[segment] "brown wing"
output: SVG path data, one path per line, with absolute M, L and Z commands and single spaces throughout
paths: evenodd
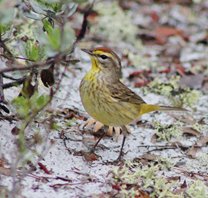
M 108 85 L 108 88 L 111 94 L 111 97 L 115 99 L 120 101 L 134 103 L 134 104 L 138 104 L 145 103 L 145 102 L 141 97 L 136 94 L 122 83 L 120 82 L 115 83 L 117 84 L 112 84 Z

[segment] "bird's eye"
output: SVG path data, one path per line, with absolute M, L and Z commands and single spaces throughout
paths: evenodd
M 100 55 L 100 56 L 103 60 L 109 58 L 105 55 Z

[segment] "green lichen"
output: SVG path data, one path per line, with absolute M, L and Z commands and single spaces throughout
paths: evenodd
M 129 54 L 128 55 L 128 58 L 132 65 L 136 67 L 139 67 L 140 70 L 150 69 L 152 68 L 156 68 L 158 66 L 157 63 L 149 61 L 149 59 L 143 56 L 139 53 L 137 51 L 137 53 L 130 51 L 125 53 Z
M 192 125 L 192 128 L 200 132 L 204 130 L 208 129 L 207 125 L 196 123 Z
M 155 192 L 151 193 L 151 197 L 155 197 L 162 198 L 166 197 L 179 198 L 182 196 L 180 195 L 175 195 L 174 192 L 171 191 L 171 189 L 177 188 L 178 184 L 178 182 L 173 181 L 169 183 L 168 183 L 167 179 L 163 178 L 157 178 L 155 181 L 154 187 L 154 191 Z
M 201 167 L 205 167 L 208 171 L 208 154 L 206 153 L 202 153 L 200 155 L 199 153 L 198 159 L 197 157 L 199 164 L 200 162 Z
M 73 118 L 72 119 L 66 122 L 65 121 L 65 126 L 68 127 L 70 127 L 76 124 L 76 120 L 77 119 Z
M 141 190 L 142 191 L 148 191 L 151 189 L 150 197 L 173 197 L 178 198 L 182 196 L 178 195 L 174 195 L 173 189 L 176 189 L 178 185 L 178 182 L 174 181 L 169 181 L 165 178 L 164 177 L 160 177 L 156 174 L 162 169 L 164 169 L 163 165 L 159 163 L 156 165 L 151 164 L 148 166 L 142 166 L 141 164 L 133 163 L 129 163 L 122 166 L 124 167 L 119 167 L 115 168 L 112 172 L 112 184 L 120 187 L 120 191 L 119 192 L 118 197 L 134 197 L 140 195 Z
M 204 198 L 208 196 L 208 189 L 202 181 L 195 181 L 191 184 L 187 183 L 187 188 L 181 188 L 181 184 L 180 181 L 171 180 L 163 174 L 165 170 L 169 170 L 164 167 L 162 163 L 151 163 L 147 165 L 143 165 L 139 163 L 128 162 L 122 166 L 114 168 L 111 173 L 111 182 L 112 186 L 116 187 L 117 190 L 116 197 L 137 197 L 141 196 L 140 192 L 147 192 L 151 198 L 159 197 L 157 198 L 180 198 L 189 197 L 200 198 Z
M 196 160 L 193 160 L 189 162 L 187 162 L 187 169 L 191 170 L 195 169 L 193 170 L 197 170 L 203 172 L 207 172 L 208 168 L 208 155 L 207 153 L 199 152 L 198 153 L 196 157 Z
M 171 101 L 173 106 L 182 107 L 188 107 L 192 108 L 197 102 L 201 95 L 200 91 L 191 89 L 189 88 L 181 88 L 179 82 L 179 77 L 174 77 L 166 82 L 161 81 L 163 80 L 157 79 L 156 79 L 149 84 L 149 90 L 147 91 L 154 93 L 165 96 Z
M 160 94 L 166 96 L 170 96 L 170 94 L 179 89 L 179 83 L 178 85 L 179 79 L 179 77 L 174 77 L 170 78 L 167 82 L 162 81 L 162 80 L 157 78 L 149 84 L 149 87 L 151 91 L 157 94 Z
M 116 1 L 112 2 L 104 2 L 103 1 L 96 3 L 95 8 L 95 9 L 100 15 L 96 25 L 95 25 L 91 27 L 91 31 L 94 33 L 98 33 L 106 38 L 110 39 L 111 41 L 118 42 L 124 41 L 129 42 L 135 46 L 140 46 L 141 44 L 136 37 L 136 35 L 138 31 L 137 27 L 132 23 L 131 17 L 129 12 L 126 12 L 121 9 Z
M 189 197 L 199 198 L 203 198 L 208 197 L 208 193 L 207 189 L 208 191 L 207 187 L 202 181 L 198 180 L 196 181 L 195 181 L 192 183 L 187 191 L 187 195 L 189 195 Z
M 173 137 L 177 137 L 176 138 L 181 136 L 182 134 L 181 129 L 182 123 L 178 122 L 174 123 L 174 125 L 170 124 L 169 125 L 165 124 L 166 125 L 159 123 L 161 122 L 154 122 L 153 125 L 155 127 L 156 131 L 156 135 L 158 140 L 161 141 L 163 140 L 168 141 Z
M 184 89 L 183 89 L 181 93 L 175 97 L 172 98 L 173 104 L 180 107 L 184 106 L 191 107 L 194 105 L 195 105 L 199 98 L 201 94 L 200 93 L 198 90 L 192 90 L 188 88 Z

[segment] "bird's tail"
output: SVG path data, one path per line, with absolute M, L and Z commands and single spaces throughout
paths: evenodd
M 184 111 L 182 112 L 189 111 L 183 108 L 177 107 L 164 106 L 154 105 L 143 103 L 145 104 L 141 104 L 140 109 L 140 115 L 151 112 L 156 111 L 179 111 L 181 112 Z
M 189 111 L 187 109 L 178 107 L 164 106 L 159 106 L 159 111 Z

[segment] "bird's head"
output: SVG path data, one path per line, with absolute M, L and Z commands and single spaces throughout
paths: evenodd
M 109 48 L 104 47 L 100 47 L 91 50 L 87 49 L 82 49 L 82 51 L 83 51 L 90 55 L 92 64 L 92 70 L 95 71 L 105 74 L 112 75 L 115 79 L 116 77 L 120 78 L 121 76 L 121 63 L 120 59 L 116 53 L 114 52 Z

